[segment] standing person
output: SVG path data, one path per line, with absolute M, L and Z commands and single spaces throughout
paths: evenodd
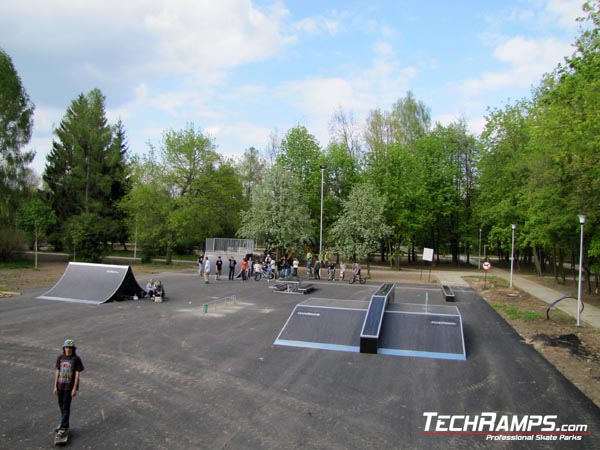
M 249 256 L 248 258 L 247 271 L 247 278 L 249 279 L 253 274 L 253 261 L 252 256 Z
M 237 262 L 233 256 L 230 256 L 229 259 L 229 280 L 234 280 L 235 271 L 235 267 L 237 263 Z
M 248 262 L 247 258 L 244 258 L 242 262 L 241 271 L 242 278 L 242 282 L 246 280 L 247 276 L 248 266 Z
M 331 281 L 335 281 L 335 263 L 334 261 L 330 261 L 329 263 L 328 274 L 328 279 Z
M 203 256 L 201 255 L 199 255 L 197 260 L 198 272 L 198 276 L 200 276 L 202 275 L 203 263 Z
M 222 268 L 223 262 L 220 255 L 218 258 L 216 262 L 216 280 L 220 280 L 220 277 L 222 272 Z
M 209 256 L 205 257 L 204 270 L 204 276 L 205 284 L 208 284 L 209 282 L 209 277 L 211 269 L 211 265 L 208 257 Z
M 270 254 L 267 254 L 267 255 L 264 261 L 263 266 L 264 267 L 266 271 L 267 279 L 268 281 L 270 278 L 271 268 L 271 264 L 272 260 Z
M 56 368 L 54 380 L 53 394 L 58 397 L 58 402 L 61 414 L 61 421 L 59 426 L 55 429 L 57 438 L 63 438 L 67 435 L 70 424 L 70 410 L 72 399 L 77 395 L 77 391 L 79 387 L 80 374 L 84 369 L 83 363 L 77 354 L 75 345 L 73 339 L 66 339 L 63 345 L 62 354 L 57 357 L 55 367 Z
M 340 280 L 343 281 L 344 281 L 344 279 L 346 268 L 346 263 L 342 261 L 340 263 Z
M 321 261 L 317 259 L 316 263 L 315 261 L 314 274 L 314 278 L 315 280 L 319 280 L 321 279 L 320 274 L 321 265 Z
M 299 281 L 299 276 L 298 272 L 299 266 L 299 262 L 297 258 L 294 258 L 292 265 L 292 278 L 296 278 L 297 281 Z

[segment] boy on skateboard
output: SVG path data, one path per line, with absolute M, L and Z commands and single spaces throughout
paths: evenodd
M 60 424 L 56 429 L 56 440 L 67 440 L 69 429 L 70 409 L 72 398 L 76 396 L 79 385 L 80 377 L 80 372 L 85 370 L 81 360 L 76 353 L 76 348 L 72 339 L 68 339 L 64 342 L 62 354 L 58 356 L 55 365 L 56 369 L 55 373 L 54 382 L 53 394 L 58 397 L 58 402 L 61 413 L 61 420 Z

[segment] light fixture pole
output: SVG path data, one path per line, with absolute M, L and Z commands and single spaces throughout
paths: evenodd
M 482 230 L 483 229 L 479 228 L 479 254 L 478 265 L 478 269 L 482 268 L 481 267 L 481 253 L 482 235 Z
M 321 175 L 321 193 L 320 216 L 320 229 L 319 252 L 319 258 L 323 257 L 322 256 L 322 245 L 323 223 L 323 203 L 324 181 L 324 171 L 326 167 L 326 166 L 322 164 L 320 165 Z
M 512 230 L 512 234 L 511 255 L 511 260 L 510 281 L 510 287 L 512 290 L 513 286 L 513 280 L 514 260 L 514 246 L 515 234 L 516 224 L 512 224 L 511 226 Z
M 580 245 L 579 271 L 578 285 L 577 320 L 577 327 L 581 326 L 580 325 L 580 317 L 582 302 L 581 297 L 582 279 L 583 257 L 584 233 L 584 226 L 586 219 L 586 215 L 578 215 L 579 221 L 581 226 Z

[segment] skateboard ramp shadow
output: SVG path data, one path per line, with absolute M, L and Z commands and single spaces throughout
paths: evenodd
M 60 280 L 49 291 L 36 298 L 48 300 L 93 304 L 100 304 L 115 300 L 120 300 L 145 293 L 136 280 L 130 266 L 112 265 L 70 262 Z

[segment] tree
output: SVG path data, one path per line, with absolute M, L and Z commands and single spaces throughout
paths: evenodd
M 336 143 L 344 149 L 350 157 L 359 162 L 362 158 L 362 152 L 360 142 L 360 135 L 358 126 L 355 121 L 353 114 L 345 112 L 341 106 L 337 107 L 329 124 L 329 130 L 332 143 Z
M 247 148 L 236 166 L 243 188 L 243 196 L 246 208 L 248 208 L 252 197 L 252 193 L 257 183 L 262 177 L 266 169 L 266 162 L 257 149 L 253 147 Z
M 264 177 L 256 187 L 254 192 L 250 209 L 241 213 L 241 222 L 237 234 L 239 238 L 253 239 L 264 244 L 268 250 L 274 249 L 280 251 L 299 249 L 311 236 L 312 230 L 306 200 L 302 192 L 301 183 L 297 176 L 287 170 L 280 164 L 276 164 L 266 172 Z
M 57 138 L 53 142 L 53 147 L 47 158 L 47 165 L 43 178 L 50 193 L 50 201 L 60 223 L 66 225 L 73 217 L 83 214 L 95 216 L 95 220 L 82 219 L 81 223 L 103 224 L 95 234 L 102 244 L 123 237 L 119 231 L 118 220 L 114 215 L 115 207 L 128 188 L 127 183 L 128 169 L 125 161 L 127 148 L 123 126 L 120 122 L 113 129 L 107 122 L 104 104 L 106 99 L 98 89 L 93 89 L 86 95 L 81 94 L 71 104 L 61 122 L 54 132 Z M 57 247 L 73 240 L 67 235 L 68 231 L 63 225 L 59 236 L 55 236 L 53 241 Z M 97 254 L 96 243 L 90 249 L 91 253 Z M 81 249 L 81 254 L 85 254 L 85 249 Z
M 26 204 L 22 206 L 20 213 L 20 219 L 21 227 L 32 234 L 34 239 L 35 264 L 35 268 L 38 269 L 38 246 L 39 240 L 43 238 L 56 223 L 56 216 L 50 205 L 39 197 L 35 197 Z
M 4 50 L 0 48 L 0 228 L 13 224 L 14 214 L 18 210 L 28 184 L 27 180 L 30 171 L 27 166 L 34 159 L 35 151 L 22 152 L 22 148 L 30 141 L 33 125 L 34 104 L 30 100 L 10 57 Z
M 394 105 L 391 114 L 392 129 L 394 135 L 395 141 L 404 145 L 410 147 L 420 138 L 428 134 L 431 126 L 431 118 L 430 109 L 421 101 L 417 101 L 411 91 L 408 91 L 405 97 L 397 101 Z
M 312 222 L 312 226 L 313 232 L 310 240 L 312 244 L 318 242 L 320 210 L 321 182 L 321 177 L 320 166 L 322 163 L 322 153 L 317 139 L 303 126 L 296 126 L 287 132 L 281 143 L 281 153 L 278 155 L 277 162 L 281 167 L 297 177 L 300 183 L 298 187 L 299 192 L 305 197 L 305 201 L 309 209 L 309 216 Z
M 345 257 L 351 257 L 355 260 L 360 257 L 365 257 L 369 262 L 369 255 L 378 249 L 381 241 L 387 237 L 391 230 L 385 222 L 384 212 L 386 200 L 372 184 L 363 183 L 355 186 L 352 190 L 349 197 L 343 204 L 343 212 L 333 226 L 331 232 L 335 250 Z
M 165 250 L 167 263 L 171 263 L 174 246 L 185 250 L 204 242 L 206 238 L 224 233 L 232 235 L 237 227 L 237 219 L 242 199 L 242 189 L 241 184 L 230 162 L 224 160 L 216 153 L 213 139 L 194 128 L 192 123 L 182 130 L 169 130 L 165 132 L 158 150 L 151 146 L 149 154 L 133 160 L 133 186 L 120 205 L 130 218 L 130 230 L 137 233 L 138 239 L 143 245 L 146 260 L 159 250 Z

